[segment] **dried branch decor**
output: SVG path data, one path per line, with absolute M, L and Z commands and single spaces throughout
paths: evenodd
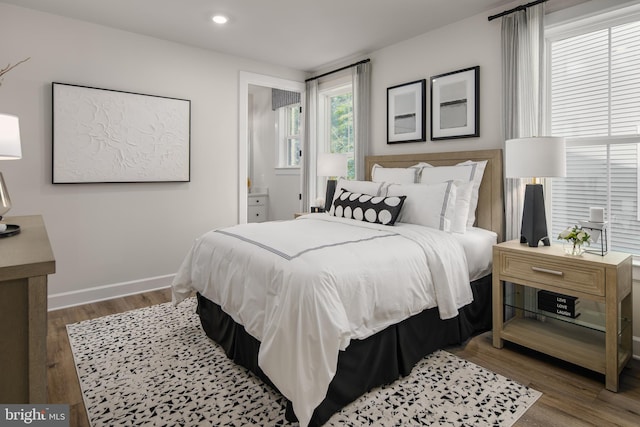
M 2 84 L 2 76 L 14 68 L 30 59 L 30 57 L 29 57 L 25 59 L 13 65 L 12 65 L 9 63 L 6 68 L 0 69 L 0 87 Z

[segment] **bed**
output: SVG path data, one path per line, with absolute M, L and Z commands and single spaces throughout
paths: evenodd
M 286 418 L 310 426 L 321 426 L 336 412 L 369 390 L 407 375 L 420 359 L 437 349 L 460 343 L 474 334 L 491 328 L 491 246 L 503 236 L 502 150 L 475 151 L 366 157 L 368 181 L 376 167 L 379 172 L 401 171 L 425 162 L 431 167 L 458 165 L 465 161 L 482 162 L 485 166 L 477 192 L 477 206 L 473 223 L 464 235 L 424 226 L 399 222 L 393 227 L 326 214 L 312 214 L 290 221 L 235 226 L 212 231 L 199 238 L 187 255 L 173 283 L 173 297 L 175 305 L 196 290 L 200 320 L 207 335 L 221 346 L 232 360 L 248 369 L 287 397 Z M 401 193 L 408 189 L 446 188 L 437 194 L 450 194 L 452 180 L 446 185 L 398 186 Z M 361 200 L 362 194 L 351 194 L 345 189 L 335 197 L 347 196 L 345 200 Z M 401 198 L 405 212 L 399 215 L 410 215 L 409 202 Z M 392 194 L 391 185 L 384 192 Z

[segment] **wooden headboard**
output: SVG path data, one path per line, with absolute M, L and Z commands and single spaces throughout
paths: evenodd
M 426 162 L 434 166 L 454 165 L 467 160 L 479 161 L 487 159 L 487 163 L 479 191 L 479 196 L 476 215 L 476 226 L 494 231 L 498 234 L 498 242 L 502 242 L 504 238 L 504 210 L 503 187 L 503 160 L 501 148 L 492 150 L 466 151 L 451 152 L 372 156 L 366 156 L 366 179 L 371 181 L 371 171 L 374 164 L 386 167 L 406 168 L 420 162 Z

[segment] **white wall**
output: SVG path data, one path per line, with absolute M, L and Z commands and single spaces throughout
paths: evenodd
M 4 161 L 0 166 L 9 189 L 14 207 L 8 215 L 42 214 L 44 218 L 56 259 L 56 272 L 49 280 L 50 307 L 88 300 L 167 284 L 195 238 L 207 230 L 236 223 L 238 200 L 237 170 L 238 166 L 238 74 L 242 70 L 301 81 L 306 75 L 298 71 L 189 47 L 148 37 L 0 3 L 0 64 L 14 63 L 30 55 L 31 60 L 6 74 L 0 90 L 0 111 L 20 116 L 23 159 L 15 161 Z M 51 85 L 53 81 L 191 100 L 191 183 L 51 185 Z M 104 289 L 95 287 L 123 285 Z
M 489 149 L 501 148 L 503 143 L 501 125 L 501 71 L 500 20 L 488 22 L 486 17 L 491 14 L 481 14 L 377 51 L 370 55 L 372 63 L 372 145 L 369 152 L 376 155 Z M 429 141 L 430 129 L 430 112 L 429 77 L 474 66 L 480 65 L 480 137 L 474 138 L 456 139 L 433 142 Z M 415 81 L 420 79 L 427 79 L 427 142 L 402 143 L 390 145 L 386 143 L 387 127 L 387 110 L 386 106 L 387 88 L 396 85 Z

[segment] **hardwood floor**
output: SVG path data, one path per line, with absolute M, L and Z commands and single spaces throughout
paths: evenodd
M 470 361 L 542 392 L 542 396 L 515 425 L 520 426 L 640 426 L 640 361 L 632 360 L 622 373 L 619 393 L 608 392 L 604 387 L 604 376 L 574 366 L 518 346 L 507 344 L 502 350 L 493 348 L 491 341 L 491 332 L 474 337 L 462 346 L 446 349 L 451 352 Z M 171 295 L 168 289 L 49 312 L 48 320 L 48 402 L 70 404 L 70 427 L 89 427 L 66 331 L 67 324 L 170 301 Z
M 604 376 L 514 344 L 506 343 L 504 349 L 497 349 L 492 346 L 492 338 L 491 331 L 473 338 L 463 346 L 447 350 L 458 356 L 540 391 L 544 394 L 525 414 L 515 425 L 520 426 L 640 426 L 640 361 L 632 359 L 622 372 L 619 393 L 614 393 L 604 389 Z

